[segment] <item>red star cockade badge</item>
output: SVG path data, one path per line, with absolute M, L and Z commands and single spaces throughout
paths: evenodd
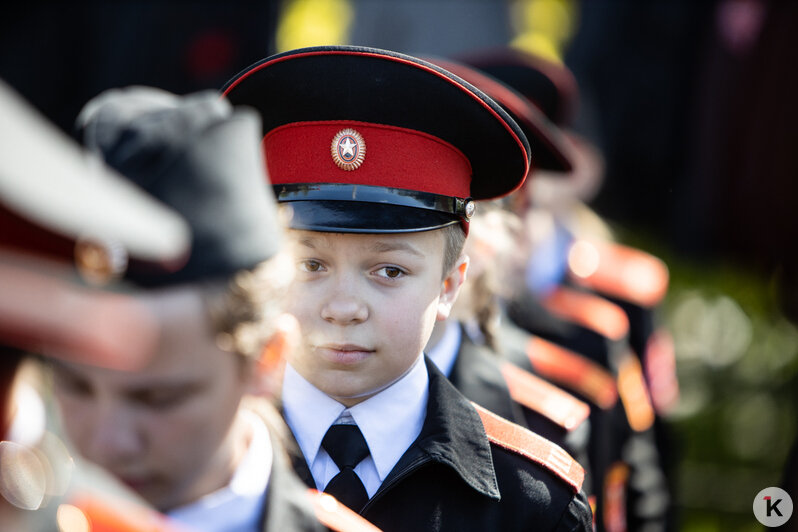
M 331 152 L 333 160 L 339 168 L 349 171 L 357 169 L 363 162 L 366 154 L 366 146 L 362 135 L 352 128 L 347 128 L 340 131 L 334 136 L 331 146 Z

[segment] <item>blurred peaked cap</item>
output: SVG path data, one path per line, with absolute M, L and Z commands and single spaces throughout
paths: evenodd
M 579 99 L 578 84 L 573 74 L 566 65 L 554 62 L 523 50 L 511 47 L 502 47 L 472 52 L 467 55 L 460 56 L 458 59 L 485 72 L 511 86 L 537 105 L 540 109 L 551 121 L 560 126 L 568 125 L 574 117 Z
M 425 59 L 443 68 L 479 88 L 504 108 L 522 129 L 530 145 L 533 170 L 537 168 L 559 172 L 568 172 L 572 170 L 572 164 L 567 154 L 568 152 L 560 131 L 538 107 L 526 97 L 510 86 L 489 74 L 467 64 L 447 58 L 425 57 Z
M 263 146 L 269 173 L 279 202 L 290 202 L 293 209 L 292 227 L 307 230 L 370 233 L 422 231 L 459 223 L 466 227 L 473 210 L 473 200 L 503 197 L 521 186 L 530 167 L 529 141 L 514 120 L 484 92 L 436 65 L 411 56 L 380 49 L 351 46 L 325 46 L 293 50 L 263 59 L 243 70 L 227 83 L 222 92 L 235 104 L 257 108 L 263 120 Z
M 0 81 L 0 145 L 2 149 L 0 160 L 0 247 L 73 263 L 76 242 L 84 238 L 119 245 L 130 258 L 167 268 L 179 263 L 186 254 L 189 245 L 190 231 L 182 217 L 140 191 L 98 160 L 92 160 L 80 146 L 49 122 L 8 85 Z
M 91 157 L 74 141 L 39 114 L 15 91 L 0 80 L 0 147 L 0 309 L 0 346 L 9 346 L 49 356 L 120 369 L 138 368 L 149 359 L 158 333 L 151 318 L 136 302 L 114 293 L 85 287 L 75 276 L 76 269 L 93 281 L 108 282 L 135 262 L 156 271 L 172 271 L 184 263 L 190 245 L 190 228 L 180 215 L 150 197 L 95 157 Z
M 131 87 L 106 91 L 89 102 L 78 116 L 77 127 L 87 148 L 99 154 L 105 162 L 148 193 L 182 215 L 189 223 L 192 233 L 192 250 L 188 261 L 181 270 L 165 275 L 143 269 L 128 271 L 126 278 L 142 286 L 166 285 L 230 276 L 239 270 L 251 268 L 278 252 L 281 236 L 273 194 L 267 184 L 260 144 L 260 120 L 252 110 L 236 109 L 212 90 L 180 97 L 151 87 Z

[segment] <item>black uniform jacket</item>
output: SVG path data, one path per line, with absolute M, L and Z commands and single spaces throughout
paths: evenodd
M 474 343 L 461 325 L 461 340 L 455 360 L 448 378 L 453 385 L 468 399 L 484 407 L 499 416 L 531 429 L 527 424 L 522 407 L 513 400 L 509 389 L 498 363 L 497 356 L 485 347 Z
M 596 531 L 601 532 L 616 530 L 665 530 L 670 503 L 669 489 L 652 430 L 637 432 L 630 427 L 627 414 L 622 401 L 616 398 L 611 405 L 600 406 L 593 397 L 582 394 L 579 388 L 569 388 L 567 383 L 557 383 L 590 405 L 590 438 L 588 444 L 589 485 L 588 494 L 596 496 Z M 502 352 L 511 362 L 528 371 L 538 373 L 528 356 L 527 349 L 523 342 L 514 341 Z M 606 358 L 592 356 L 595 351 L 589 355 L 578 351 L 579 357 L 587 358 L 602 367 L 610 380 L 617 379 L 612 366 Z M 503 337 L 518 337 L 512 330 L 518 327 L 509 321 L 502 326 Z
M 486 347 L 475 343 L 461 326 L 462 333 L 460 345 L 449 378 L 452 383 L 466 398 L 500 416 L 523 426 L 563 448 L 588 471 L 589 460 L 588 455 L 589 422 L 586 421 L 571 430 L 566 430 L 550 418 L 527 405 L 521 404 L 513 398 L 501 369 L 501 364 L 504 360 L 504 356 L 493 352 Z M 502 329 L 500 343 L 514 339 L 504 337 Z
M 547 467 L 489 440 L 479 415 L 473 406 L 440 372 L 428 358 L 426 362 L 429 375 L 429 398 L 426 416 L 420 435 L 400 459 L 373 497 L 359 513 L 384 531 L 550 531 L 590 531 L 592 515 L 585 495 Z M 300 458 L 294 466 L 310 487 L 314 484 L 307 464 Z
M 565 449 L 584 467 L 587 459 L 587 447 L 590 424 L 586 421 L 570 430 L 566 430 L 540 410 L 514 400 L 500 365 L 505 361 L 504 355 L 491 351 L 488 347 L 476 344 L 462 327 L 462 339 L 449 378 L 452 383 L 465 397 L 498 415 L 527 428 Z M 504 331 L 501 330 L 500 343 L 505 344 Z M 520 368 L 536 376 L 533 372 Z

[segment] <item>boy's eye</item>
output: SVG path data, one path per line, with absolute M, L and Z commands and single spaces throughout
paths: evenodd
M 320 262 L 315 260 L 302 260 L 299 264 L 301 270 L 307 272 L 316 272 L 321 270 L 322 266 Z
M 184 402 L 192 395 L 182 390 L 175 390 L 173 391 L 144 391 L 134 394 L 133 399 L 140 404 L 149 408 L 168 408 L 177 406 Z
M 376 274 L 381 277 L 392 279 L 395 279 L 405 274 L 403 270 L 397 267 L 391 266 L 386 266 L 376 271 Z

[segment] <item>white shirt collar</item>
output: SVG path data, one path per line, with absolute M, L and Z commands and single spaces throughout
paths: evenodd
M 422 354 L 407 374 L 391 386 L 374 396 L 348 409 L 350 414 L 365 437 L 382 482 L 404 453 L 420 434 L 425 418 L 428 395 L 428 375 Z
M 445 323 L 445 330 L 440 340 L 428 351 L 427 355 L 444 375 L 448 377 L 451 373 L 452 369 L 457 357 L 462 338 L 462 332 L 457 320 L 447 320 Z
M 229 484 L 224 487 L 193 502 L 170 511 L 168 515 L 180 523 L 187 525 L 191 528 L 208 532 L 257 532 L 273 461 L 273 450 L 268 430 L 264 422 L 252 412 L 241 410 L 238 415 L 244 416 L 252 429 L 252 436 L 248 449 L 237 467 Z
M 319 462 L 331 461 L 320 445 L 327 430 L 345 411 L 357 424 L 364 436 L 371 454 L 362 464 L 368 461 L 374 465 L 376 477 L 371 481 L 367 472 L 361 475 L 360 466 L 355 468 L 371 497 L 376 490 L 407 449 L 419 435 L 425 419 L 428 395 L 428 373 L 421 354 L 408 372 L 396 382 L 372 397 L 348 409 L 319 390 L 305 379 L 289 364 L 285 372 L 282 397 L 285 418 L 295 436 L 319 487 L 323 488 L 330 479 L 329 467 Z M 324 480 L 316 475 L 324 475 Z

